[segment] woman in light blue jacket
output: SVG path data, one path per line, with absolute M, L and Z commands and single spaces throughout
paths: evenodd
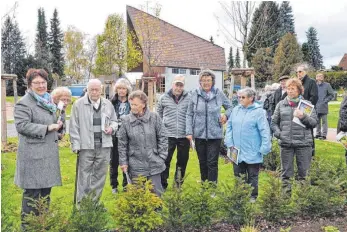
M 229 149 L 234 148 L 239 149 L 238 164 L 233 164 L 235 176 L 240 176 L 241 174 L 245 174 L 247 183 L 251 184 L 253 190 L 251 196 L 253 202 L 258 197 L 258 178 L 260 166 L 263 162 L 263 156 L 270 152 L 271 148 L 271 140 L 269 124 L 267 123 L 266 113 L 261 104 L 256 103 L 255 101 L 256 92 L 250 88 L 245 88 L 238 92 L 240 104 L 234 108 L 227 124 L 225 139 L 225 144 Z

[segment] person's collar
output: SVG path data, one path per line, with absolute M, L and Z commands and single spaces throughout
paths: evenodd
M 142 116 L 138 117 L 131 112 L 130 115 L 130 123 L 132 123 L 138 120 L 145 122 L 148 122 L 149 120 L 150 114 L 148 108 L 147 110 L 147 106 L 144 110 L 144 114 Z

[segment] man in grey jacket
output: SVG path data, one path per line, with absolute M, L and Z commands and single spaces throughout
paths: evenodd
M 326 82 L 324 82 L 324 76 L 321 72 L 316 75 L 316 79 L 318 90 L 318 101 L 316 105 L 316 111 L 318 115 L 318 122 L 316 130 L 316 134 L 315 138 L 318 138 L 324 140 L 326 139 L 328 128 L 327 116 L 328 112 L 328 102 L 332 100 L 334 97 L 334 93 L 332 88 L 330 84 Z
M 188 106 L 189 99 L 189 95 L 184 89 L 185 80 L 183 75 L 176 75 L 172 83 L 172 88 L 160 98 L 159 102 L 158 100 L 157 112 L 163 120 L 163 124 L 165 128 L 166 134 L 168 138 L 168 156 L 165 162 L 166 167 L 165 171 L 161 175 L 161 179 L 164 190 L 168 187 L 168 182 L 170 166 L 173 154 L 177 146 L 177 159 L 175 175 L 175 180 L 176 186 L 180 186 L 183 182 L 183 177 L 184 177 L 187 164 L 189 157 L 189 152 L 190 142 L 186 137 L 185 130 L 186 114 Z
M 110 157 L 110 150 L 113 145 L 112 140 L 112 134 L 116 133 L 117 125 L 117 118 L 113 106 L 109 100 L 101 97 L 102 87 L 100 80 L 96 79 L 92 79 L 88 82 L 87 89 L 87 94 L 83 97 L 77 100 L 73 106 L 70 121 L 70 129 L 69 127 L 71 145 L 74 153 L 78 154 L 79 164 L 78 168 L 77 199 L 78 202 L 90 192 L 95 191 L 95 200 L 99 198 L 102 192 L 105 183 L 108 165 Z

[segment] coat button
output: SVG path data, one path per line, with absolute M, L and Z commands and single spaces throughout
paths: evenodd
M 58 143 L 58 140 L 55 140 L 55 143 Z

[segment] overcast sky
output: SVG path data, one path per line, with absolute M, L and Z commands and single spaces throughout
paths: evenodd
M 63 31 L 68 25 L 72 25 L 85 33 L 92 35 L 102 33 L 106 19 L 109 14 L 118 13 L 125 15 L 126 5 L 130 5 L 137 8 L 146 1 L 142 0 L 109 0 L 87 1 L 65 0 L 1 0 L 1 17 L 3 22 L 3 16 L 17 3 L 15 14 L 20 29 L 31 51 L 33 52 L 37 21 L 37 9 L 42 6 L 45 10 L 47 22 L 52 18 L 54 8 L 57 8 Z M 328 69 L 332 65 L 337 65 L 341 59 L 344 53 L 347 53 L 347 1 L 290 1 L 292 6 L 295 19 L 295 27 L 299 42 L 303 43 L 306 39 L 305 31 L 311 26 L 315 27 L 318 32 L 319 43 L 324 60 L 324 64 Z M 225 48 L 226 53 L 228 53 L 230 45 L 218 29 L 219 27 L 214 15 L 222 15 L 222 11 L 218 0 L 214 0 L 158 0 L 162 7 L 160 18 L 170 23 L 207 40 L 213 35 L 215 43 Z

